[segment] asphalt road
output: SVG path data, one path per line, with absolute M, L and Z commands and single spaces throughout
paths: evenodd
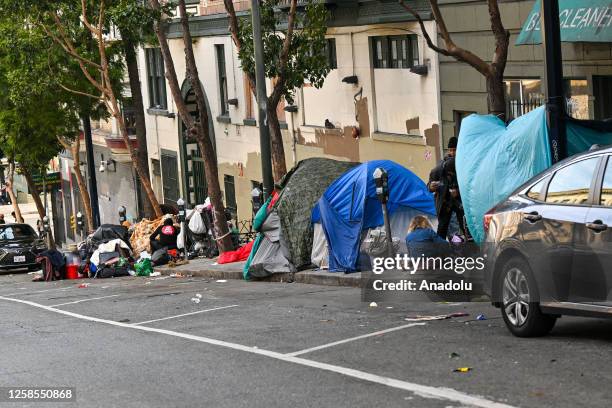
M 549 407 L 610 407 L 612 321 L 563 317 L 549 337 L 534 339 L 516 339 L 507 332 L 497 310 L 484 303 L 412 303 L 401 305 L 380 304 L 375 308 L 361 302 L 359 289 L 276 283 L 219 282 L 198 278 L 128 278 L 92 281 L 87 288 L 78 288 L 79 281 L 32 283 L 29 275 L 0 275 L 0 387 L 67 386 L 76 387 L 77 403 L 1 403 L 0 406 L 159 407 L 335 407 Z M 404 320 L 415 315 L 433 316 L 466 311 L 470 316 L 422 322 Z M 452 372 L 459 367 L 472 367 L 468 373 Z M 482 312 L 488 320 L 474 320 Z M 200 294 L 199 304 L 190 300 Z

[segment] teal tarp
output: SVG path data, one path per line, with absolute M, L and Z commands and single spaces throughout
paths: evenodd
M 568 42 L 612 42 L 612 0 L 559 0 L 559 14 L 561 34 L 561 41 Z M 541 12 L 541 1 L 537 0 L 516 41 L 516 45 L 533 44 L 538 44 L 542 43 L 541 36 L 540 18 Z
M 545 108 L 541 107 L 514 120 L 507 126 L 497 117 L 490 115 L 471 115 L 462 121 L 456 160 L 457 175 L 467 222 L 470 231 L 477 242 L 482 242 L 484 238 L 482 222 L 484 214 L 529 179 L 552 165 L 546 118 Z M 612 133 L 603 133 L 580 125 L 579 122 L 569 121 L 567 125 L 568 155 L 573 155 L 588 150 L 593 144 L 612 145 Z

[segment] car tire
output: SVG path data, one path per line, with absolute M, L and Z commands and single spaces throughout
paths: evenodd
M 498 286 L 500 298 L 502 316 L 507 327 L 512 334 L 518 337 L 535 337 L 547 335 L 554 326 L 556 321 L 556 316 L 549 315 L 542 313 L 539 304 L 539 292 L 531 269 L 526 261 L 520 257 L 514 257 L 505 263 L 498 280 Z

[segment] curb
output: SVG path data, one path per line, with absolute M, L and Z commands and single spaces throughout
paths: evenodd
M 326 286 L 349 287 L 361 288 L 361 273 L 347 274 L 308 270 L 294 273 L 277 273 L 265 278 L 254 278 L 250 280 L 253 282 L 281 282 L 309 284 Z M 189 268 L 189 264 L 177 268 L 163 267 L 156 267 L 155 270 L 160 272 L 164 277 L 174 273 L 179 273 L 194 276 L 214 279 L 239 280 L 243 280 L 243 276 L 242 271 L 232 270 L 215 270 L 209 269 Z

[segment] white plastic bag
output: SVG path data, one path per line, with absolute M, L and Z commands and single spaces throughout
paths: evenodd
M 181 233 L 178 234 L 177 239 L 177 248 L 179 249 L 183 249 L 184 247 L 184 233 L 182 230 Z
M 189 228 L 193 233 L 198 234 L 202 234 L 206 232 L 206 227 L 204 222 L 200 213 L 196 211 L 191 218 L 189 222 Z

